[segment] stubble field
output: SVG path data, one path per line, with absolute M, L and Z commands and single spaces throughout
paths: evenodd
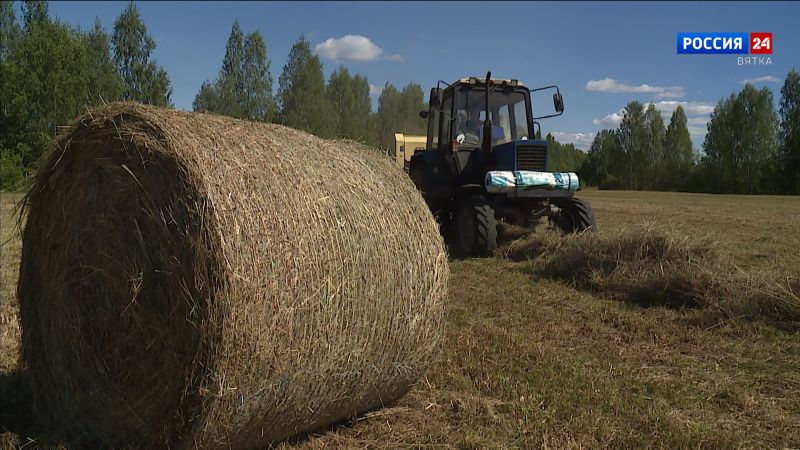
M 495 258 L 451 262 L 452 273 L 441 357 L 401 403 L 282 447 L 321 448 L 800 448 L 800 331 L 797 275 L 800 270 L 800 197 L 723 196 L 692 194 L 587 190 L 581 193 L 595 208 L 600 230 L 592 239 L 565 239 L 542 229 L 537 237 L 505 242 Z M 13 212 L 20 194 L 0 195 L 2 259 L 0 295 L 0 448 L 68 448 L 62 437 L 38 420 L 17 361 L 20 335 L 15 294 L 21 244 Z M 591 255 L 583 266 L 558 264 L 565 256 Z M 599 249 L 620 249 L 619 255 L 598 255 Z M 687 254 L 690 264 L 677 261 Z

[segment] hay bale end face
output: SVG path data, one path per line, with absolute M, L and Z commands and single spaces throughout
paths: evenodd
M 94 110 L 77 120 L 57 141 L 54 152 L 40 169 L 27 201 L 28 212 L 18 290 L 23 333 L 22 357 L 31 374 L 39 406 L 44 407 L 66 427 L 108 446 L 191 448 L 248 448 L 262 446 L 375 409 L 401 397 L 425 370 L 437 351 L 448 272 L 446 254 L 435 223 L 411 182 L 384 157 L 356 143 L 327 141 L 286 127 L 117 102 Z

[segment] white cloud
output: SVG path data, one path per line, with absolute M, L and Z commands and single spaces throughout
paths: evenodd
M 382 93 L 383 89 L 384 88 L 374 85 L 370 84 L 369 87 L 369 94 L 372 95 L 379 95 Z
M 692 138 L 704 138 L 707 133 L 707 126 L 710 119 L 710 115 L 704 115 L 704 116 L 688 118 L 687 121 L 687 126 L 689 133 Z
M 594 91 L 616 93 L 638 93 L 655 94 L 655 98 L 679 98 L 684 96 L 685 92 L 683 87 L 679 86 L 663 87 L 665 86 L 652 86 L 647 84 L 635 85 L 627 84 L 611 78 L 605 78 L 601 80 L 591 80 L 587 82 L 585 88 L 590 91 Z
M 571 143 L 575 145 L 576 148 L 583 150 L 587 150 L 591 145 L 596 133 L 578 133 L 556 132 L 549 133 L 559 142 L 565 144 Z
M 346 60 L 357 61 L 372 61 L 379 60 L 402 61 L 401 55 L 384 55 L 384 50 L 379 47 L 368 38 L 360 35 L 346 35 L 339 38 L 330 38 L 323 42 L 315 46 L 315 53 L 323 59 L 338 61 Z
M 609 114 L 604 117 L 600 119 L 593 119 L 593 124 L 600 126 L 608 126 L 615 127 L 621 123 L 623 116 L 622 110 Z
M 781 80 L 773 76 L 766 75 L 768 76 L 764 76 L 748 79 L 744 79 L 739 81 L 740 84 L 755 83 L 763 82 L 776 83 L 781 83 Z
M 704 138 L 707 133 L 707 127 L 705 126 L 688 126 L 689 133 L 692 138 Z
M 653 103 L 657 109 L 663 113 L 668 113 L 670 114 L 676 110 L 678 106 L 682 107 L 687 115 L 710 114 L 714 109 L 715 105 L 709 103 L 697 101 L 661 101 Z

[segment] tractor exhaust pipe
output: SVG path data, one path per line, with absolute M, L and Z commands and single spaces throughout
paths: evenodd
M 483 126 L 483 132 L 482 149 L 487 159 L 491 153 L 491 142 L 493 125 L 490 119 L 490 112 L 489 95 L 491 80 L 491 73 L 489 70 L 486 75 L 485 86 L 485 120 Z

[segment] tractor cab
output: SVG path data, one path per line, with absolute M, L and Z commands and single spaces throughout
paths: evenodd
M 549 216 L 561 229 L 576 231 L 595 228 L 593 214 L 586 203 L 572 198 L 579 181 L 574 173 L 548 173 L 548 143 L 542 139 L 538 119 L 560 116 L 564 110 L 563 100 L 557 85 L 531 90 L 517 80 L 492 78 L 489 72 L 485 80 L 474 77 L 460 79 L 451 84 L 440 81 L 431 91 L 428 111 L 420 111 L 420 116 L 428 120 L 426 149 L 416 151 L 409 164 L 409 174 L 438 220 L 446 237 L 454 237 L 456 249 L 462 254 L 470 256 L 487 256 L 496 247 L 496 219 L 527 225 L 543 215 Z M 553 114 L 534 117 L 531 93 L 553 90 Z
M 438 87 L 431 90 L 431 98 L 429 110 L 421 115 L 428 118 L 427 144 L 429 149 L 437 149 L 453 151 L 464 150 L 468 151 L 482 146 L 483 128 L 485 119 L 486 82 L 473 77 L 461 79 L 443 89 Z M 521 139 L 532 137 L 532 122 L 529 90 L 516 80 L 502 80 L 492 79 L 489 94 L 489 115 L 493 125 L 491 139 L 493 146 Z
M 460 174 L 468 169 L 470 159 L 479 155 L 473 155 L 475 150 L 485 150 L 480 157 L 488 159 L 480 162 L 495 170 L 547 170 L 547 141 L 536 138 L 538 123 L 532 114 L 531 91 L 516 79 L 496 79 L 484 80 L 472 77 L 461 79 L 443 89 L 438 86 L 431 90 L 429 110 L 422 112 L 421 116 L 428 118 L 427 149 L 436 149 L 445 154 L 455 165 L 454 169 Z M 554 102 L 556 113 L 544 117 L 553 117 L 563 113 L 563 102 L 556 86 L 551 86 L 535 90 L 555 89 Z M 490 137 L 488 144 L 489 152 L 484 147 L 484 128 L 487 109 L 492 127 L 486 130 Z M 484 174 L 472 173 L 472 177 Z M 487 85 L 489 90 L 487 99 Z

